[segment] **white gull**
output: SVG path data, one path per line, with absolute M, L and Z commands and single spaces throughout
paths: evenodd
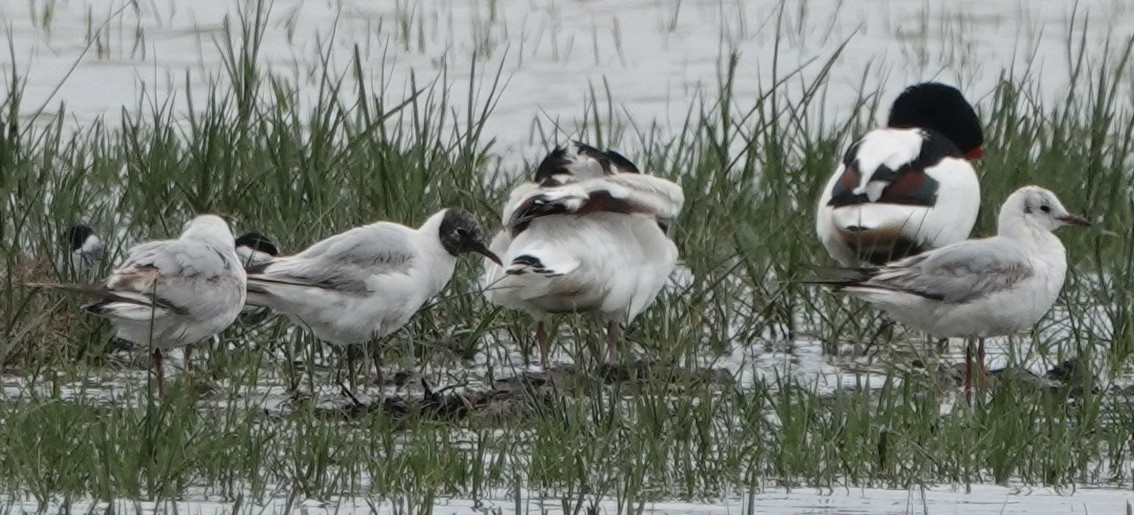
M 101 296 L 100 300 L 84 308 L 108 319 L 115 325 L 118 337 L 151 349 L 158 391 L 164 393 L 162 354 L 164 350 L 189 345 L 219 333 L 235 321 L 245 301 L 246 275 L 236 254 L 233 235 L 226 221 L 216 215 L 200 215 L 186 223 L 179 239 L 146 242 L 129 248 L 126 259 L 109 277 L 102 287 L 55 284 L 36 284 L 30 285 L 71 290 Z
M 984 338 L 1009 335 L 1028 330 L 1048 312 L 1055 302 L 1064 282 L 1067 266 L 1065 247 L 1051 231 L 1064 225 L 1090 225 L 1087 219 L 1070 213 L 1052 192 L 1036 186 L 1027 186 L 1017 190 L 1006 199 L 999 214 L 997 236 L 963 241 L 879 267 L 843 270 L 849 278 L 831 282 L 835 289 L 855 295 L 881 308 L 899 322 L 940 338 L 959 337 L 979 339 L 979 346 L 976 352 L 982 382 L 984 373 Z M 973 347 L 971 339 L 966 346 L 965 388 L 968 395 L 972 384 Z
M 454 273 L 457 257 L 466 252 L 480 253 L 490 259 L 498 259 L 482 242 L 480 228 L 470 213 L 459 209 L 445 209 L 431 216 L 417 229 L 391 222 L 379 222 L 355 228 L 321 241 L 295 255 L 276 257 L 248 269 L 248 304 L 266 307 L 286 315 L 295 323 L 311 330 L 317 338 L 336 345 L 371 344 L 403 327 L 425 302 L 442 291 Z M 382 385 L 382 369 L 376 350 L 371 348 L 378 384 Z M 352 365 L 348 363 L 349 379 L 353 380 Z

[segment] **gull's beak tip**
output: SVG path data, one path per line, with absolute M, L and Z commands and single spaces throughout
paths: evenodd
M 1090 226 L 1092 225 L 1091 221 L 1086 218 L 1082 216 L 1070 214 L 1058 218 L 1060 221 L 1070 225 L 1083 226 Z
M 502 267 L 503 265 L 502 260 L 482 242 L 476 241 L 473 245 L 471 250 L 484 256 Z
M 494 253 L 490 251 L 486 250 L 486 251 L 482 253 L 485 257 L 489 259 L 495 263 L 499 266 L 503 267 L 502 260 Z

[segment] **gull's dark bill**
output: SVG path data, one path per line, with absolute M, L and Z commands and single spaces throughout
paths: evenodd
M 1082 226 L 1091 226 L 1092 224 L 1087 218 L 1077 215 L 1067 215 L 1058 217 L 1057 216 L 1057 220 L 1071 225 Z
M 482 242 L 477 241 L 471 244 L 471 250 L 486 257 L 498 265 L 503 266 L 502 260 Z

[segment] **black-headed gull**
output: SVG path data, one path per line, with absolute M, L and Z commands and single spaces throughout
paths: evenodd
M 139 244 L 127 250 L 127 259 L 109 276 L 103 287 L 50 284 L 32 285 L 80 291 L 100 296 L 101 300 L 86 306 L 87 310 L 110 319 L 116 328 L 118 337 L 151 349 L 158 391 L 164 393 L 162 351 L 191 344 L 219 333 L 235 321 L 245 301 L 246 275 L 236 254 L 233 235 L 226 221 L 215 215 L 200 215 L 186 223 L 178 239 L 153 241 Z
M 1064 282 L 1067 266 L 1065 247 L 1051 231 L 1064 225 L 1091 225 L 1086 218 L 1069 213 L 1052 191 L 1035 186 L 1026 186 L 1012 193 L 1000 209 L 997 236 L 959 242 L 876 268 L 843 270 L 849 278 L 832 282 L 837 290 L 855 295 L 883 309 L 897 321 L 940 338 L 958 337 L 977 338 L 980 343 L 976 353 L 982 379 L 984 374 L 984 337 L 1009 335 L 1028 330 L 1053 306 Z M 971 391 L 973 351 L 971 339 L 966 350 L 965 390 Z
M 373 343 L 404 326 L 419 308 L 443 289 L 454 273 L 457 257 L 462 253 L 475 252 L 492 259 L 499 259 L 483 244 L 481 229 L 471 214 L 461 209 L 445 209 L 431 216 L 417 229 L 391 222 L 379 222 L 349 230 L 316 243 L 298 254 L 273 258 L 265 263 L 248 268 L 248 303 L 269 308 L 286 315 L 297 324 L 309 328 L 317 338 L 336 345 Z M 372 354 L 378 383 L 382 384 L 382 372 L 378 355 Z
M 512 191 L 503 211 L 503 230 L 496 235 L 490 248 L 504 259 L 505 266 L 486 261 L 482 280 L 488 300 L 502 306 L 525 311 L 537 320 L 535 336 L 543 366 L 548 366 L 547 338 L 543 321 L 550 314 L 598 311 L 607 323 L 607 359 L 616 359 L 621 323 L 629 323 L 653 302 L 677 263 L 677 246 L 667 237 L 665 228 L 680 212 L 684 199 L 681 187 L 667 180 L 642 174 L 629 160 L 612 151 L 603 152 L 577 141 L 548 155 L 538 168 L 534 182 L 522 183 Z
M 66 238 L 69 243 L 70 253 L 69 257 L 72 271 L 79 273 L 95 267 L 102 258 L 104 251 L 104 246 L 101 240 L 88 225 L 75 225 L 68 228 L 66 232 Z
M 253 231 L 241 235 L 235 239 L 236 251 L 242 264 L 247 268 L 265 264 L 279 254 L 278 249 L 273 242 L 263 235 Z M 249 327 L 258 325 L 268 318 L 271 313 L 269 308 L 247 304 L 238 318 L 242 326 Z
M 983 134 L 977 114 L 957 89 L 938 83 L 923 83 L 908 87 L 895 101 L 886 127 L 870 131 L 853 143 L 826 185 L 819 201 L 816 219 L 817 234 L 830 255 L 842 265 L 849 267 L 863 261 L 877 265 L 964 240 L 968 237 L 976 220 L 980 203 L 980 190 L 977 175 L 968 160 L 979 158 L 983 152 Z

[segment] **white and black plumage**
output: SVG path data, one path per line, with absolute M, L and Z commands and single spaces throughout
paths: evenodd
M 226 221 L 216 215 L 200 215 L 186 223 L 179 239 L 146 242 L 129 248 L 126 259 L 109 277 L 103 287 L 50 284 L 31 285 L 73 290 L 100 296 L 101 300 L 84 308 L 108 319 L 115 325 L 118 337 L 152 349 L 158 390 L 163 393 L 162 351 L 188 345 L 214 335 L 228 327 L 237 317 L 245 300 L 246 276 L 235 251 L 234 237 Z
M 653 302 L 678 262 L 677 246 L 667 237 L 666 227 L 680 212 L 684 199 L 681 187 L 667 180 L 642 174 L 629 160 L 612 151 L 603 152 L 577 141 L 548 155 L 538 168 L 534 182 L 527 182 L 515 187 L 503 209 L 503 230 L 495 236 L 490 248 L 502 258 L 504 266 L 486 261 L 482 280 L 488 300 L 502 306 L 525 311 L 536 319 L 536 340 L 544 367 L 548 364 L 547 339 L 543 323 L 548 314 L 598 311 L 607 323 L 608 359 L 616 359 L 621 323 L 629 323 Z
M 75 225 L 68 228 L 66 232 L 66 240 L 68 241 L 70 251 L 69 258 L 72 272 L 81 273 L 97 266 L 104 253 L 104 244 L 89 226 L 83 225 Z
M 235 242 L 237 254 L 241 262 L 246 268 L 259 266 L 268 262 L 279 254 L 278 250 L 274 243 L 263 235 L 257 232 L 248 232 L 236 238 Z M 266 307 L 246 304 L 239 317 L 240 324 L 246 327 L 252 327 L 260 324 L 270 316 L 271 310 Z
M 886 127 L 870 131 L 853 143 L 826 185 L 819 201 L 816 220 L 817 234 L 830 255 L 842 265 L 848 267 L 864 261 L 876 265 L 967 239 L 977 218 L 980 202 L 980 189 L 977 175 L 968 160 L 979 158 L 983 152 L 983 134 L 977 114 L 956 88 L 937 83 L 923 83 L 908 87 L 895 101 Z
M 460 209 L 445 209 L 433 215 L 416 229 L 391 222 L 380 222 L 352 229 L 319 242 L 298 254 L 273 258 L 266 262 L 249 268 L 248 303 L 269 308 L 310 329 L 316 337 L 333 344 L 344 345 L 370 343 L 401 328 L 427 300 L 438 294 L 452 278 L 458 255 L 468 252 L 479 253 L 491 259 L 499 259 L 483 244 L 481 229 L 470 213 Z M 381 370 L 376 353 L 373 357 L 381 385 Z
M 876 268 L 844 270 L 849 279 L 833 282 L 836 290 L 853 294 L 883 309 L 897 321 L 941 338 L 962 337 L 980 339 L 977 355 L 982 377 L 984 368 L 984 338 L 1014 334 L 1031 328 L 1053 305 L 1064 282 L 1067 265 L 1065 247 L 1051 231 L 1066 224 L 1091 225 L 1085 218 L 1070 214 L 1052 192 L 1036 186 L 1026 186 L 1007 197 L 999 215 L 997 236 L 959 242 Z M 970 341 L 966 355 L 966 392 L 971 386 L 972 346 Z

